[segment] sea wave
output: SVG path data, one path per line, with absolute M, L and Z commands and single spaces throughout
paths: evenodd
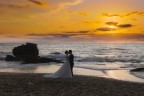
M 0 57 L 0 61 L 4 61 L 5 59 L 5 57 Z
M 87 57 L 85 58 L 80 59 L 82 60 L 78 60 L 78 62 L 127 62 L 136 63 L 140 63 L 144 61 L 140 59 L 128 58 L 121 58 L 107 57 Z
M 109 56 L 111 57 L 105 56 L 101 57 L 93 56 L 87 57 L 75 56 L 75 61 L 80 62 L 118 62 L 127 63 L 127 62 L 134 63 L 139 63 L 144 62 L 143 58 L 142 60 L 143 57 L 135 58 L 122 57 L 116 56 L 118 57 L 114 56 Z M 60 55 L 52 54 L 54 55 L 49 55 L 46 57 L 56 58 L 54 59 L 63 60 L 65 59 L 64 56 L 66 55 L 62 54 L 58 54 Z
M 120 62 L 125 63 L 126 62 L 135 63 L 139 63 L 144 62 L 144 58 L 143 60 L 144 57 L 135 58 L 133 57 L 134 58 L 126 57 L 112 56 L 104 56 L 106 55 L 101 56 L 97 55 L 98 56 L 91 56 L 87 57 L 75 56 L 75 61 L 80 62 Z M 46 56 L 42 56 L 42 57 L 46 57 L 53 58 L 55 59 L 64 61 L 65 59 L 65 54 L 59 54 L 55 53 L 57 54 L 50 54 Z M 0 55 L 0 61 L 1 61 L 5 60 L 6 54 L 4 55 Z M 2 54 L 4 54 L 3 52 Z

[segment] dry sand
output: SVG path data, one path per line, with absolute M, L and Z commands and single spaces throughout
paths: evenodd
M 0 73 L 0 96 L 144 96 L 144 83 L 135 83 L 123 81 L 116 80 L 112 79 L 96 77 L 80 76 L 74 76 L 74 78 L 70 79 L 58 79 L 46 78 L 42 78 L 42 75 L 44 74 L 24 74 L 4 73 Z

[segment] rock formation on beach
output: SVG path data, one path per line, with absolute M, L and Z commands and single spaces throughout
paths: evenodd
M 40 63 L 55 62 L 61 62 L 61 61 L 54 59 L 50 58 L 42 57 L 39 56 L 39 51 L 37 47 L 37 44 L 31 43 L 27 43 L 24 45 L 25 44 L 16 47 L 13 49 L 12 50 L 13 56 L 11 55 L 7 55 L 5 59 L 7 61 L 24 61 L 24 63 Z
M 14 48 L 13 50 L 13 54 L 17 60 L 22 60 L 26 62 L 32 62 L 38 59 L 39 55 L 39 51 L 36 44 L 30 43 L 26 43 L 26 45 L 22 45 Z
M 144 68 L 135 68 L 137 69 L 132 69 L 131 72 L 144 72 Z

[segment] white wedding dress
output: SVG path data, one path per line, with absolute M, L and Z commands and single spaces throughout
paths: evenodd
M 65 56 L 66 61 L 60 68 L 59 70 L 52 74 L 48 75 L 47 74 L 42 77 L 47 78 L 72 78 L 72 74 L 70 66 L 69 59 L 68 55 Z

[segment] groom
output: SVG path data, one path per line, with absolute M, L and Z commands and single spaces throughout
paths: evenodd
M 72 50 L 69 50 L 69 60 L 71 69 L 72 75 L 73 77 L 73 72 L 74 60 L 74 55 L 72 54 Z

